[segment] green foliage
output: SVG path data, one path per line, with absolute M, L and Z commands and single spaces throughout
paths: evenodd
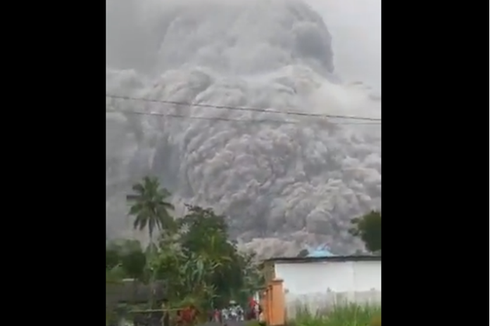
M 127 274 L 130 278 L 139 279 L 143 279 L 146 263 L 146 257 L 144 253 L 140 250 L 136 250 L 134 251 L 130 251 L 122 255 L 121 260 L 121 265 L 123 269 Z
M 113 271 L 117 270 L 120 278 L 134 278 L 143 281 L 146 263 L 146 257 L 138 240 L 123 240 L 119 241 L 109 242 L 106 246 L 106 271 Z
M 134 228 L 148 229 L 151 241 L 149 246 L 144 252 L 138 241 L 117 241 L 109 243 L 106 248 L 106 272 L 113 278 L 131 277 L 146 282 L 164 281 L 167 297 L 171 306 L 180 306 L 185 303 L 192 303 L 203 310 L 218 305 L 223 305 L 231 299 L 243 301 L 265 282 L 255 261 L 255 255 L 241 253 L 236 249 L 236 244 L 228 240 L 228 228 L 225 217 L 214 213 L 213 209 L 190 205 L 186 205 L 187 212 L 184 216 L 175 219 L 170 214 L 174 207 L 165 201 L 172 195 L 165 189 L 161 188 L 156 178 L 145 177 L 141 182 L 133 186 L 134 194 L 126 197 L 131 204 L 130 214 L 135 216 Z M 158 237 L 153 238 L 157 230 L 161 231 Z M 153 298 L 149 298 L 151 307 Z
M 232 297 L 238 300 L 243 299 L 252 292 L 257 283 L 252 262 L 254 256 L 239 253 L 235 245 L 228 240 L 227 226 L 225 222 L 225 217 L 215 214 L 213 209 L 187 205 L 188 214 L 177 220 L 181 231 L 177 237 L 162 237 L 159 242 L 159 252 L 153 263 L 152 267 L 156 272 L 158 278 L 167 280 L 171 301 L 183 300 L 196 302 L 201 307 L 209 308 L 213 305 L 222 305 Z
M 115 283 L 116 283 L 123 279 L 126 275 L 125 271 L 124 271 L 120 265 L 118 265 L 106 270 L 106 284 Z
M 213 295 L 214 299 L 219 297 L 228 300 L 224 297 L 230 296 L 234 290 L 238 290 L 244 285 L 242 269 L 244 262 L 238 253 L 235 245 L 228 241 L 228 230 L 224 216 L 216 215 L 212 209 L 195 206 L 187 205 L 188 212 L 184 217 L 179 220 L 180 224 L 186 231 L 181 238 L 182 249 L 186 256 L 189 256 L 196 261 L 197 267 L 202 266 L 208 269 L 209 275 L 201 281 L 213 285 L 214 292 Z
M 324 312 L 312 313 L 306 309 L 299 309 L 299 312 L 294 319 L 287 322 L 288 325 L 303 326 L 362 326 L 371 325 L 371 322 L 376 318 L 381 315 L 381 306 L 365 305 L 364 306 L 353 304 L 330 307 L 318 310 Z
M 106 248 L 106 270 L 109 269 L 111 269 L 119 264 L 120 262 L 119 252 L 115 249 L 117 248 Z
M 381 222 L 381 212 L 376 211 L 372 211 L 367 214 L 359 218 L 352 219 L 353 228 L 348 231 L 353 235 L 360 237 L 365 244 L 366 248 L 371 252 L 376 252 L 381 250 L 381 231 L 382 227 Z
M 226 239 L 228 230 L 224 216 L 216 215 L 211 208 L 204 209 L 200 207 L 191 205 L 186 205 L 188 212 L 185 216 L 178 220 L 180 228 L 187 230 L 182 236 L 181 242 L 184 249 L 185 250 L 193 252 L 203 252 L 220 250 L 219 246 L 224 246 L 221 249 L 230 251 L 232 249 L 228 244 Z
M 174 230 L 175 222 L 169 211 L 174 210 L 174 206 L 167 201 L 171 194 L 167 189 L 161 188 L 158 179 L 146 176 L 141 183 L 135 184 L 132 188 L 134 194 L 127 196 L 127 200 L 131 203 L 129 214 L 135 216 L 134 227 L 141 230 L 148 228 L 149 235 L 151 242 L 153 239 L 153 233 L 155 229 L 169 231 L 169 232 Z
M 159 249 L 154 245 L 153 236 L 155 230 L 163 231 L 167 234 L 174 232 L 176 228 L 176 224 L 174 219 L 169 212 L 174 210 L 174 206 L 166 200 L 172 195 L 167 189 L 161 188 L 158 179 L 147 176 L 139 183 L 133 185 L 132 189 L 134 193 L 127 196 L 127 200 L 131 203 L 129 214 L 135 216 L 133 227 L 140 230 L 147 228 L 149 233 L 150 243 L 147 249 L 148 259 Z M 149 271 L 150 282 L 154 282 L 154 271 Z M 150 307 L 153 306 L 153 293 L 151 293 L 150 302 Z M 141 273 L 142 271 L 137 270 Z

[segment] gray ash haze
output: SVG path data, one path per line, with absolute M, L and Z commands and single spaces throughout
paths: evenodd
M 185 106 L 107 98 L 107 108 L 116 112 L 107 113 L 106 159 L 107 179 L 106 224 L 109 237 L 131 236 L 143 239 L 144 234 L 132 230 L 125 198 L 132 184 L 145 175 L 156 175 L 174 195 L 173 200 L 181 214 L 184 202 L 209 207 L 228 216 L 233 238 L 244 248 L 254 250 L 264 257 L 276 255 L 294 255 L 306 245 L 327 243 L 334 252 L 346 254 L 362 248 L 361 243 L 348 234 L 350 219 L 381 205 L 381 125 L 358 121 L 305 117 L 267 112 L 256 112 Z M 379 118 L 381 114 L 380 87 L 380 17 L 379 0 L 326 1 L 268 0 L 107 0 L 106 88 L 108 94 L 181 102 L 259 108 L 320 114 L 350 115 Z M 122 112 L 127 110 L 207 118 L 193 119 L 153 115 L 135 115 Z

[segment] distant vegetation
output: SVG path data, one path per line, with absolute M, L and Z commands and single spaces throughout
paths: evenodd
M 366 249 L 373 253 L 381 253 L 381 211 L 372 211 L 359 218 L 354 218 L 351 222 L 354 226 L 350 229 L 350 233 L 361 238 L 365 245 Z

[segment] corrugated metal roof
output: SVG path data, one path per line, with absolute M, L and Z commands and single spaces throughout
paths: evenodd
M 309 257 L 331 257 L 336 256 L 327 250 L 316 250 L 312 252 L 311 252 L 306 256 Z
M 305 257 L 333 257 L 337 255 L 332 254 L 327 246 L 328 245 L 321 245 L 316 248 L 312 248 L 308 247 L 307 249 L 308 251 L 308 255 Z
M 344 262 L 348 261 L 352 262 L 367 261 L 381 261 L 381 256 L 365 255 L 358 255 L 344 256 L 334 255 L 329 257 L 324 256 L 322 257 L 277 257 L 264 260 L 264 262 L 281 263 L 311 263 L 327 261 L 330 262 Z

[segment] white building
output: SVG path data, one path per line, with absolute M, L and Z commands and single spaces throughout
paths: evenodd
M 348 303 L 371 304 L 379 304 L 381 300 L 381 256 L 334 256 L 332 257 L 276 258 L 266 261 L 269 272 L 266 278 L 282 278 L 285 291 L 286 307 L 289 317 L 293 317 L 298 307 L 306 307 L 313 312 L 336 305 Z

